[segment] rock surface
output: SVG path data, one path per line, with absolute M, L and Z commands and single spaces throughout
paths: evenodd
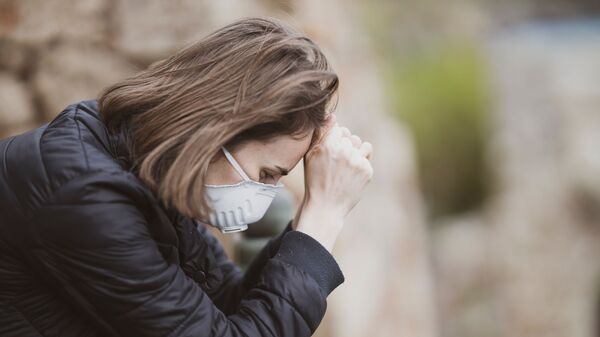
M 12 129 L 21 131 L 24 127 L 33 126 L 35 119 L 34 111 L 26 85 L 13 76 L 7 73 L 0 73 L 0 133 L 8 132 Z

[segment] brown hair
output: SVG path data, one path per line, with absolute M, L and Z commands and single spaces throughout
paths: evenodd
M 205 175 L 210 162 L 223 146 L 233 147 L 247 140 L 265 140 L 278 135 L 302 136 L 314 128 L 313 142 L 317 139 L 329 113 L 335 109 L 337 101 L 329 111 L 329 104 L 338 87 L 338 77 L 331 69 L 323 53 L 315 43 L 298 29 L 280 20 L 267 17 L 251 17 L 237 20 L 213 32 L 199 41 L 162 60 L 153 63 L 146 69 L 123 81 L 106 88 L 98 99 L 101 118 L 111 132 L 122 134 L 126 139 L 131 170 L 165 203 L 187 216 L 198 219 L 206 217 L 211 210 L 204 193 Z

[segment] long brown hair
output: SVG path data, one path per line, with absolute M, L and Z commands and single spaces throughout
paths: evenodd
M 111 132 L 123 134 L 127 141 L 131 169 L 165 203 L 187 216 L 198 219 L 206 217 L 210 210 L 204 191 L 205 177 L 209 163 L 223 145 L 233 147 L 247 140 L 265 140 L 278 135 L 301 136 L 314 129 L 313 141 L 319 137 L 319 132 L 329 113 L 334 110 L 338 100 L 329 108 L 338 87 L 338 77 L 332 70 L 320 48 L 297 28 L 278 19 L 267 17 L 248 17 L 234 21 L 172 55 L 151 65 L 146 69 L 123 81 L 106 88 L 98 98 L 100 116 Z

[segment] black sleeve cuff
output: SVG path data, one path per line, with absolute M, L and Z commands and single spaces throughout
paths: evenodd
M 248 288 L 252 286 L 258 279 L 261 271 L 267 261 L 275 255 L 279 249 L 282 239 L 284 235 L 292 230 L 292 224 L 293 220 L 290 220 L 284 230 L 279 234 L 270 239 L 269 240 L 266 245 L 262 248 L 249 265 L 245 273 L 245 286 Z
M 293 230 L 284 234 L 278 251 L 274 257 L 275 258 L 296 266 L 305 271 L 314 278 L 319 285 L 328 296 L 334 289 L 345 281 L 344 275 L 332 254 L 319 242 L 311 236 L 303 232 Z
M 283 237 L 289 232 L 293 231 L 292 226 L 293 219 L 288 222 L 288 223 L 284 230 L 279 234 L 270 240 L 268 244 L 267 245 L 269 248 L 269 258 L 273 257 L 276 254 L 280 247 Z

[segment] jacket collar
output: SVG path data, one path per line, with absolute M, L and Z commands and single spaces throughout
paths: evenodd
M 132 168 L 132 164 L 131 153 L 128 145 L 126 136 L 123 130 L 113 133 L 106 130 L 109 136 L 109 140 L 111 144 L 111 153 L 115 161 L 116 161 L 126 170 L 130 171 Z
M 125 170 L 130 171 L 132 165 L 131 154 L 127 143 L 127 139 L 123 129 L 116 132 L 111 132 L 101 119 L 98 103 L 94 98 L 89 100 L 84 100 L 77 103 L 80 108 L 84 110 L 96 120 L 95 122 L 86 124 L 86 125 L 97 137 L 97 138 L 104 148 L 109 152 L 113 159 L 119 163 Z

